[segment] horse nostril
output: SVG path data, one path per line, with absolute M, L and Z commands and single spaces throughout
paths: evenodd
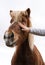
M 8 33 L 10 32 L 6 32 L 4 35 L 4 39 L 14 39 L 14 33 L 12 32 Z
M 12 31 L 11 37 L 13 38 L 14 37 L 14 33 Z

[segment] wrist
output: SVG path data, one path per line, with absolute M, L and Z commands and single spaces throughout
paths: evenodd
M 30 33 L 30 28 L 28 28 L 28 33 Z
M 31 27 L 29 27 L 28 32 L 31 33 Z

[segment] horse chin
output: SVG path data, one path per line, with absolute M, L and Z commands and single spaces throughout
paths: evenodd
M 13 43 L 6 43 L 7 48 L 8 47 L 12 47 L 16 46 L 16 42 L 11 42 Z

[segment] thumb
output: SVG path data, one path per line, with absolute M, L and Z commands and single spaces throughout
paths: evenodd
M 21 30 L 27 32 L 27 30 L 25 29 L 23 29 Z

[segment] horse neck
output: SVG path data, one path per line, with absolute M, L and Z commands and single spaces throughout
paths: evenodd
M 26 40 L 26 41 L 22 43 L 22 44 L 18 46 L 17 50 L 17 54 L 18 54 L 22 55 L 21 54 L 25 55 L 27 53 L 25 52 L 30 52 L 31 55 L 32 53 L 32 52 L 29 46 L 29 43 L 27 39 Z
M 15 65 L 15 63 L 17 63 L 17 65 L 20 65 L 20 64 L 18 64 L 18 61 L 19 61 L 19 63 L 22 62 L 23 65 L 24 65 L 24 61 L 27 60 L 29 61 L 29 58 L 27 58 L 29 56 L 31 60 L 33 60 L 32 57 L 33 55 L 28 43 L 29 44 L 27 40 L 19 46 L 17 48 L 16 52 L 14 54 L 12 59 L 12 65 Z M 20 60 L 20 61 L 19 60 Z

